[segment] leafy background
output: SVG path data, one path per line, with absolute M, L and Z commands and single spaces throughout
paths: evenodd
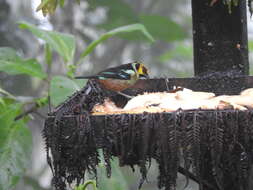
M 41 132 L 44 120 L 49 109 L 48 104 L 48 95 L 51 99 L 51 106 L 54 107 L 62 102 L 75 91 L 83 87 L 86 81 L 82 80 L 74 80 L 72 76 L 97 72 L 105 68 L 137 60 L 143 61 L 150 70 L 152 77 L 184 77 L 193 76 L 191 26 L 191 11 L 189 2 L 182 0 L 175 1 L 171 0 L 166 1 L 140 0 L 136 1 L 128 0 L 90 0 L 84 1 L 45 0 L 41 2 L 36 0 L 11 1 L 0 0 L 0 146 L 0 190 L 18 189 L 47 190 L 52 189 L 51 183 L 52 175 L 47 163 Z M 137 168 L 135 174 L 128 168 L 119 168 L 116 159 L 112 167 L 113 173 L 111 181 L 106 179 L 103 161 L 99 167 L 99 189 L 108 190 L 134 189 L 138 188 L 139 176 Z M 157 169 L 155 162 L 149 170 L 148 183 L 143 184 L 143 189 L 157 189 L 156 185 Z M 249 50 L 253 51 L 252 31 L 251 22 L 249 28 Z M 185 178 L 179 175 L 178 188 L 183 189 L 185 182 Z M 187 189 L 196 189 L 196 184 L 191 182 Z M 43 18 L 41 12 L 35 13 L 36 8 L 48 16 Z M 85 189 L 81 185 L 78 189 Z M 48 17 L 49 13 L 54 14 Z M 253 71 L 251 66 L 251 75 Z

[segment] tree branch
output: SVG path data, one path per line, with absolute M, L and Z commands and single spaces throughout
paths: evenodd
M 36 111 L 38 111 L 36 110 L 40 107 L 37 103 L 33 103 L 35 104 L 30 108 L 17 116 L 16 116 L 14 120 L 16 121 L 21 119 L 26 116 Z

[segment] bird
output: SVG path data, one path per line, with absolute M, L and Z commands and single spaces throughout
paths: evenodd
M 98 81 L 105 89 L 116 92 L 119 94 L 124 96 L 128 98 L 132 98 L 132 97 L 128 95 L 121 92 L 122 91 L 132 86 L 140 79 L 148 79 L 149 77 L 148 70 L 144 65 L 143 63 L 139 62 L 131 62 L 133 63 L 129 63 L 114 67 L 111 67 L 104 70 L 94 75 L 86 76 L 76 76 L 75 79 L 97 79 Z

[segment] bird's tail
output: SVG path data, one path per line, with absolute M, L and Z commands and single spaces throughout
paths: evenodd
M 97 79 L 99 77 L 95 76 L 76 76 L 75 79 Z

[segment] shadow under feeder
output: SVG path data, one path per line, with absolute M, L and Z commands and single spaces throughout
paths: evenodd
M 50 113 L 45 123 L 44 134 L 46 142 L 48 162 L 52 168 L 54 176 L 53 181 L 57 190 L 66 188 L 66 182 L 70 183 L 76 180 L 78 184 L 83 181 L 85 172 L 90 171 L 96 175 L 96 167 L 99 162 L 98 149 L 102 149 L 109 177 L 111 172 L 110 159 L 114 156 L 118 156 L 121 165 L 139 165 L 142 176 L 141 184 L 146 177 L 148 164 L 152 158 L 157 161 L 159 168 L 158 184 L 159 188 L 165 187 L 166 190 L 175 189 L 177 175 L 178 171 L 198 182 L 202 189 L 230 189 L 234 190 L 243 189 L 250 189 L 250 172 L 253 156 L 253 110 L 242 111 L 234 110 L 180 110 L 168 113 L 155 113 L 108 115 L 92 116 L 89 112 L 96 103 L 101 103 L 107 95 L 94 81 L 90 81 L 85 88 L 76 93 Z M 125 92 L 129 94 L 134 94 L 146 91 L 155 92 L 170 90 L 174 86 L 185 87 L 197 91 L 213 92 L 217 95 L 228 95 L 239 94 L 242 90 L 253 87 L 253 77 L 248 75 L 248 59 L 246 13 L 246 0 L 240 0 L 238 7 L 233 7 L 230 15 L 221 0 L 210 7 L 206 0 L 194 0 L 192 2 L 193 14 L 194 56 L 195 78 L 176 78 L 141 80 L 132 89 Z M 120 104 L 124 104 L 125 99 L 116 95 L 113 100 Z M 180 154 L 184 161 L 184 165 L 179 165 Z

